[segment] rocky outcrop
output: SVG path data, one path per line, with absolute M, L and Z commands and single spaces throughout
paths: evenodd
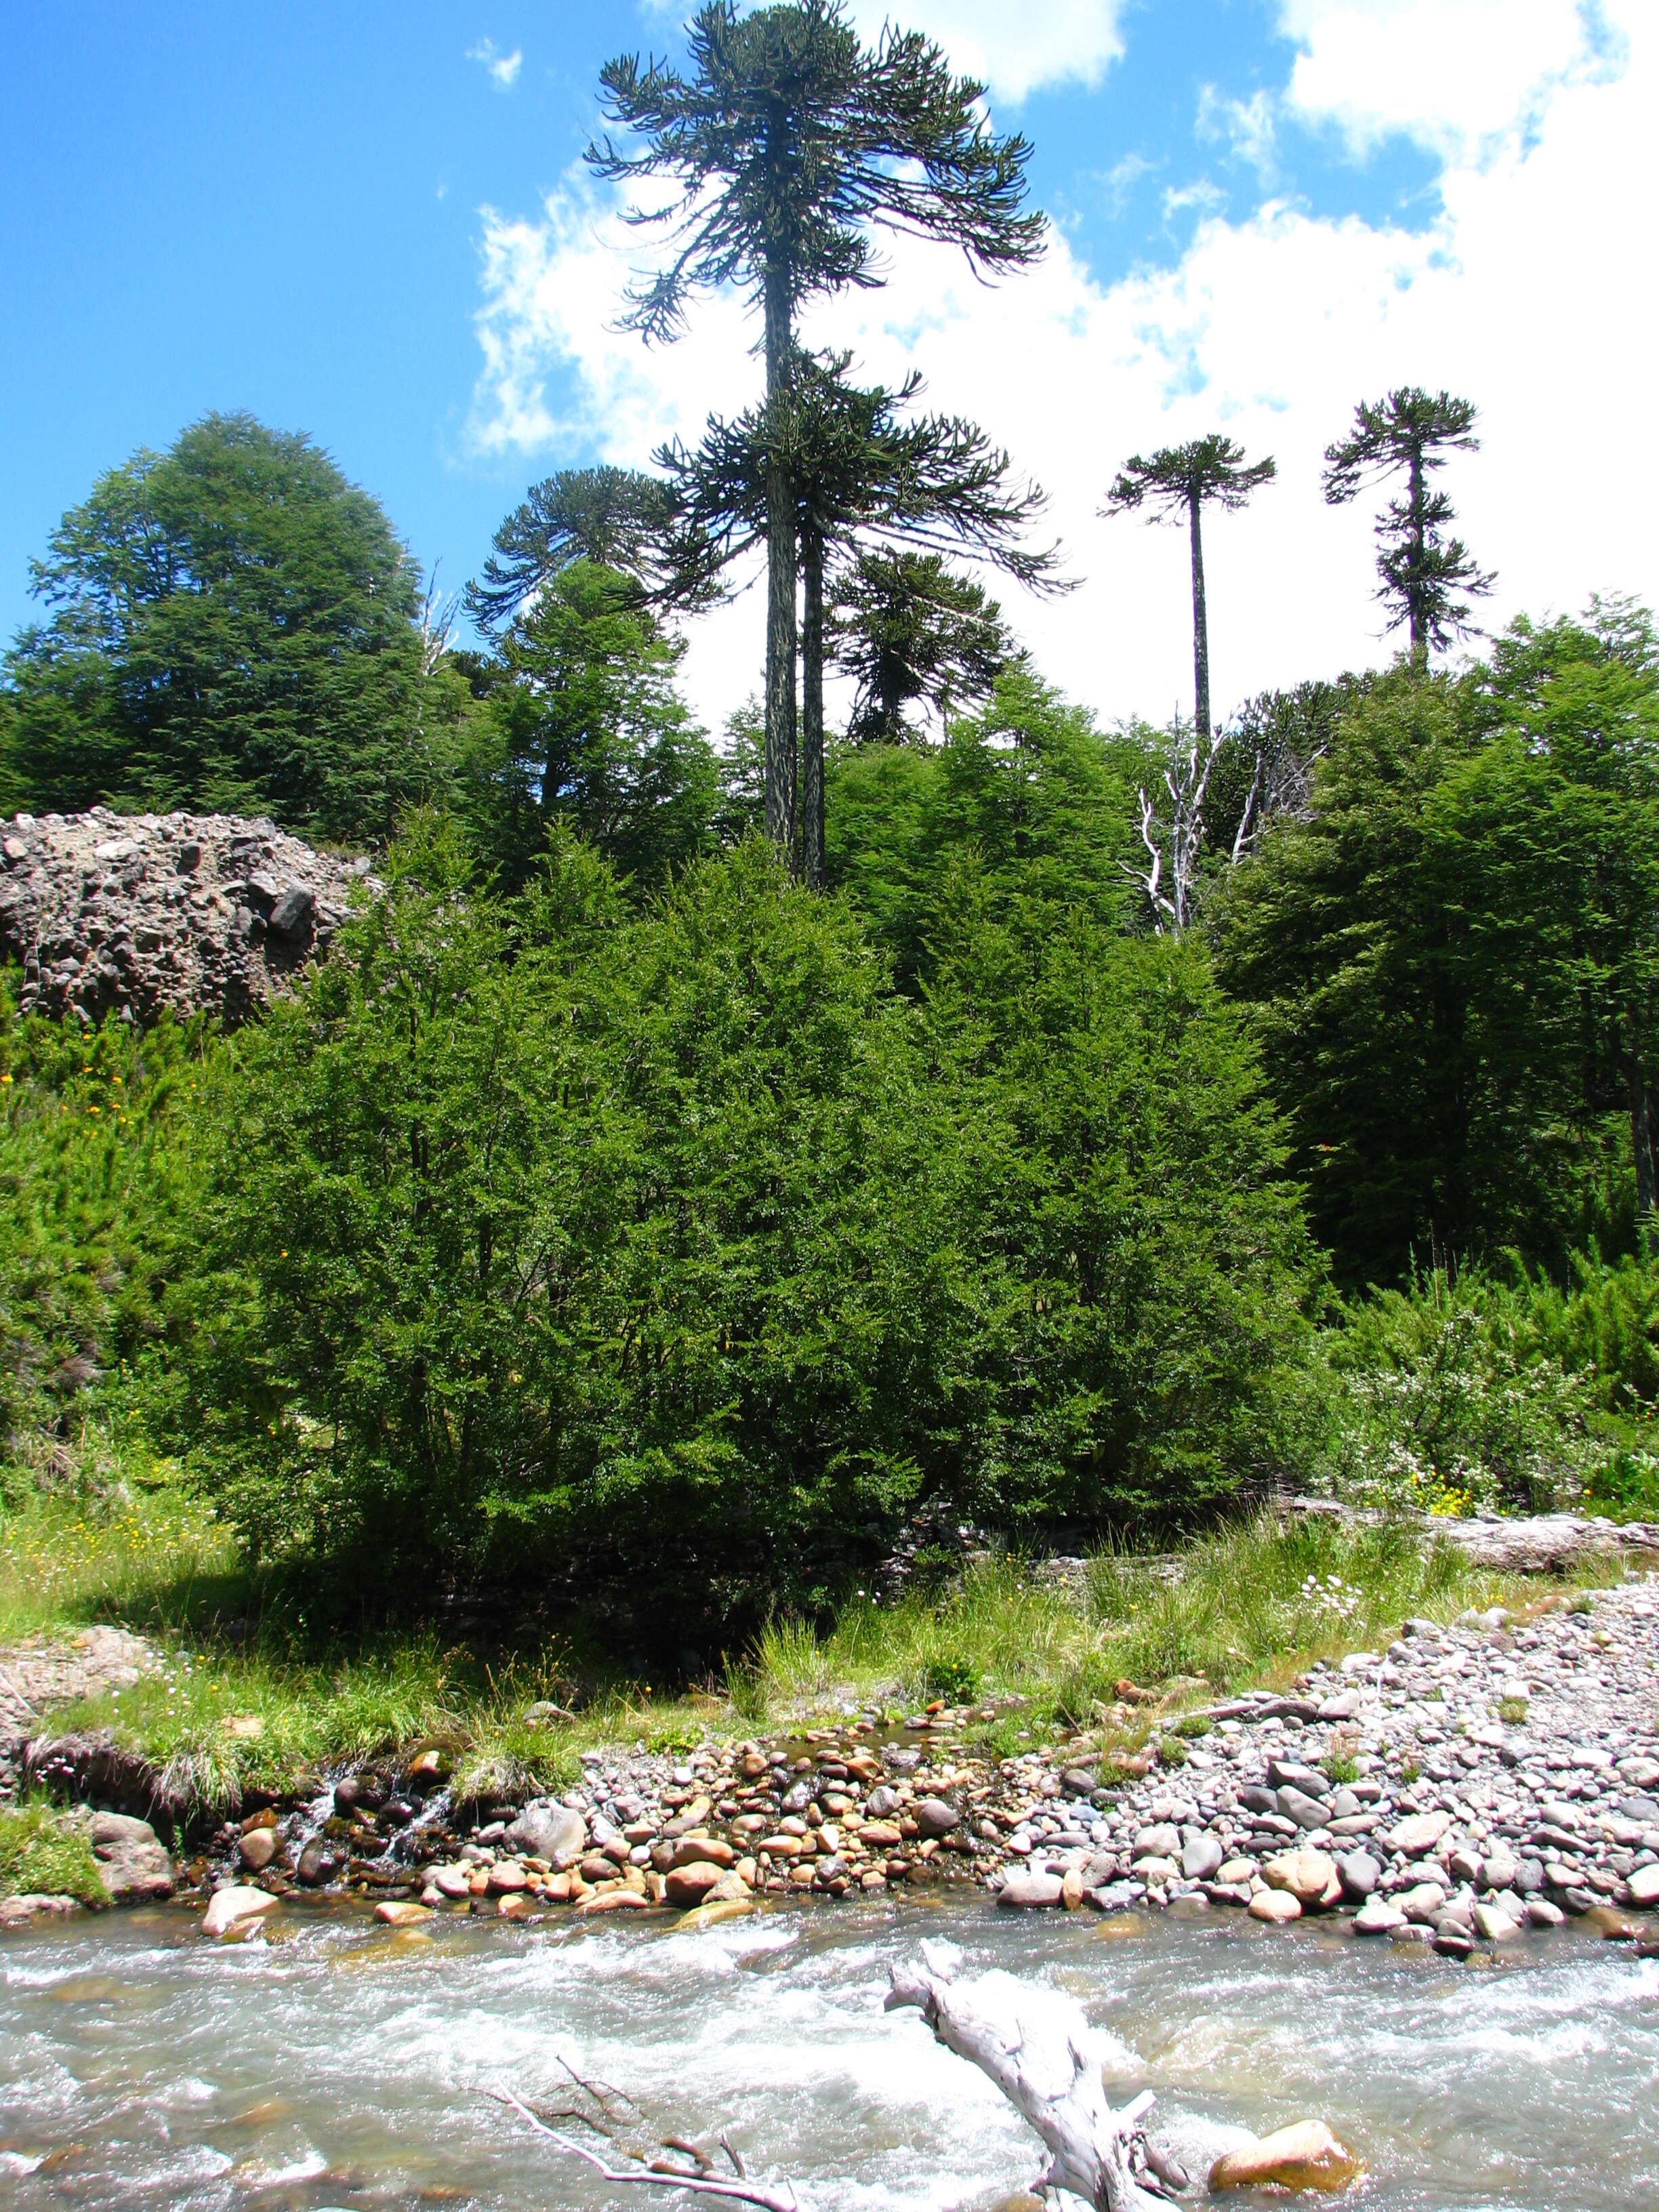
M 110 1013 L 148 1024 L 165 1008 L 181 1015 L 202 1010 L 233 1024 L 245 1018 L 325 955 L 356 884 L 379 889 L 367 858 L 345 860 L 319 853 L 265 819 L 187 814 L 125 816 L 96 808 L 81 816 L 17 816 L 0 830 L 0 957 L 22 965 L 21 1006 L 92 1023 Z

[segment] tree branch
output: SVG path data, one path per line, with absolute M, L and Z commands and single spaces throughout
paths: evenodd
M 781 2190 L 771 2190 L 744 2179 L 726 2182 L 704 2173 L 667 2171 L 642 2166 L 634 2169 L 613 2167 L 597 2151 L 545 2125 L 531 2109 L 508 2090 L 488 2090 L 486 2095 L 514 2111 L 529 2127 L 591 2166 L 606 2181 L 674 2190 L 761 2207 L 763 2212 L 805 2212 L 792 2185 L 786 2182 Z

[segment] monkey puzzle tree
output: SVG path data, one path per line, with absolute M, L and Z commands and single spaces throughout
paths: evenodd
M 532 596 L 573 562 L 585 560 L 647 586 L 658 579 L 659 549 L 669 521 L 670 494 L 662 482 L 641 472 L 605 465 L 562 471 L 532 488 L 526 499 L 496 531 L 482 579 L 468 584 L 464 599 L 469 612 L 487 629 L 516 617 Z
M 975 426 L 957 417 L 930 415 L 902 422 L 898 410 L 922 388 L 914 372 L 897 392 L 855 386 L 846 379 L 849 356 L 799 355 L 793 365 L 783 428 L 786 471 L 793 490 L 802 579 L 800 775 L 798 814 L 799 870 L 814 887 L 823 882 L 823 724 L 824 590 L 828 563 L 838 551 L 862 540 L 954 552 L 996 565 L 1036 589 L 1059 589 L 1056 549 L 1031 549 L 1019 534 L 1045 503 L 1037 486 L 1012 482 L 1010 459 Z M 752 409 L 732 423 L 714 417 L 695 454 L 675 444 L 658 453 L 678 504 L 670 568 L 684 581 L 673 589 L 692 596 L 709 589 L 713 576 L 765 534 L 773 415 Z
M 765 536 L 768 547 L 766 809 L 769 834 L 787 848 L 794 733 L 796 497 L 787 477 L 786 422 L 798 311 L 812 296 L 876 283 L 872 226 L 957 244 L 981 272 L 1026 264 L 1042 252 L 1042 217 L 1022 211 L 1030 148 L 1021 137 L 995 137 L 979 108 L 983 87 L 951 74 L 941 50 L 920 34 L 884 28 L 872 48 L 863 46 L 840 0 L 794 0 L 740 15 L 733 0 L 708 0 L 690 24 L 689 70 L 623 55 L 601 71 L 608 121 L 644 143 L 637 151 L 617 146 L 608 135 L 586 153 L 599 176 L 634 185 L 671 177 L 679 188 L 663 205 L 635 205 L 632 221 L 659 230 L 674 246 L 668 265 L 630 292 L 627 322 L 650 341 L 678 334 L 692 291 L 734 284 L 762 309 L 769 425 Z
M 1359 403 L 1352 434 L 1326 448 L 1323 489 L 1328 504 L 1351 502 L 1364 485 L 1404 470 L 1407 479 L 1404 496 L 1392 499 L 1376 523 L 1381 581 L 1376 597 L 1392 608 L 1389 629 L 1407 626 L 1412 660 L 1425 665 L 1431 647 L 1443 648 L 1470 628 L 1468 601 L 1490 592 L 1494 577 L 1480 569 L 1460 538 L 1442 535 L 1455 513 L 1446 492 L 1429 488 L 1429 474 L 1443 466 L 1451 451 L 1478 451 L 1474 404 L 1444 392 L 1432 395 L 1419 387 L 1401 387 L 1376 404 Z
M 907 732 L 905 708 L 921 700 L 942 715 L 988 696 L 1009 651 L 999 608 L 979 585 L 952 572 L 938 554 L 880 550 L 860 555 L 836 592 L 830 618 L 836 665 L 855 679 L 859 689 L 848 732 L 856 743 L 902 742 Z
M 1231 438 L 1214 433 L 1181 446 L 1159 449 L 1149 457 L 1133 456 L 1116 478 L 1100 512 L 1107 515 L 1152 507 L 1154 520 L 1188 522 L 1190 544 L 1195 690 L 1195 731 L 1200 747 L 1207 753 L 1212 744 L 1207 611 L 1201 537 L 1201 508 L 1208 501 L 1232 510 L 1243 507 L 1253 493 L 1277 474 L 1273 459 L 1247 464 L 1242 448 Z

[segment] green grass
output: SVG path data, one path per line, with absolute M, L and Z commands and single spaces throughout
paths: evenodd
M 0 1897 L 32 1893 L 74 1896 L 90 1906 L 104 1905 L 109 1902 L 88 1836 L 41 1800 L 32 1799 L 14 1808 L 0 1808 Z
M 489 1801 L 568 1784 L 582 1750 L 603 1744 L 678 1753 L 707 1737 L 764 1732 L 858 1708 L 902 1718 L 939 1696 L 981 1708 L 969 1729 L 978 1747 L 999 1758 L 1069 1728 L 1094 1729 L 1103 1747 L 1142 1744 L 1154 1727 L 1172 1764 L 1204 1725 L 1182 1714 L 1208 1695 L 1261 1680 L 1282 1685 L 1316 1659 L 1382 1645 L 1408 1613 L 1449 1620 L 1468 1607 L 1526 1608 L 1537 1589 L 1472 1569 L 1460 1554 L 1409 1530 L 1256 1520 L 1192 1542 L 1174 1583 L 1129 1553 L 1092 1561 L 1083 1603 L 1004 1558 L 977 1566 L 942 1597 L 916 1594 L 890 1607 L 856 1599 L 823 1634 L 799 1620 L 776 1619 L 727 1663 L 725 1692 L 671 1698 L 590 1670 L 580 1713 L 548 1728 L 525 1721 L 525 1709 L 543 1699 L 568 1705 L 579 1668 L 559 1646 L 491 1662 L 423 1632 L 321 1650 L 278 1620 L 261 1618 L 223 1532 L 165 1474 L 131 1468 L 94 1496 L 29 1495 L 0 1516 L 0 1636 L 70 1631 L 95 1619 L 114 1620 L 153 1635 L 163 1663 L 136 1685 L 61 1711 L 58 1723 L 101 1729 L 150 1759 L 180 1793 L 208 1807 L 225 1804 L 246 1788 L 290 1788 L 323 1768 L 442 1747 L 461 1794 Z M 1157 1711 L 1118 1703 L 1115 1685 L 1125 1677 L 1160 1691 Z
M 250 1592 L 233 1540 L 209 1509 L 190 1496 L 176 1480 L 171 1465 L 105 1431 L 88 1431 L 71 1455 L 58 1453 L 52 1466 L 14 1468 L 0 1484 L 0 1636 L 4 1640 L 112 1620 L 143 1631 L 205 1630 L 245 1613 Z

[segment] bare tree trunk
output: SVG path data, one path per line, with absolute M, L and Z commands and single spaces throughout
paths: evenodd
M 767 835 L 793 866 L 794 845 L 796 602 L 796 552 L 794 496 L 784 455 L 785 413 L 789 404 L 790 315 L 783 271 L 769 272 L 765 301 L 765 335 L 768 426 L 767 495 L 768 582 L 764 772 L 764 805 Z
M 1118 2112 L 1107 2103 L 1098 2059 L 1086 2049 L 1083 2019 L 1063 2038 L 1038 2013 L 1022 2010 L 1018 1985 L 995 1975 L 974 1983 L 955 1981 L 942 1946 L 925 1946 L 927 1966 L 893 1966 L 885 2008 L 916 2007 L 939 2041 L 987 2074 L 1032 2127 L 1050 2154 L 1050 2165 L 1039 2186 L 1071 2192 L 1100 2212 L 1156 2212 L 1164 2200 L 1139 2185 L 1131 2156 L 1146 2154 L 1139 2121 L 1153 2098 L 1146 2092 Z
M 803 532 L 802 554 L 804 601 L 802 629 L 801 831 L 803 872 L 806 884 L 816 890 L 824 886 L 825 866 L 823 677 L 823 542 L 821 530 L 810 525 Z
M 1190 537 L 1195 690 L 1195 726 L 1200 745 L 1208 751 L 1211 735 L 1211 707 L 1206 602 L 1200 527 L 1201 500 L 1195 489 L 1189 494 Z

